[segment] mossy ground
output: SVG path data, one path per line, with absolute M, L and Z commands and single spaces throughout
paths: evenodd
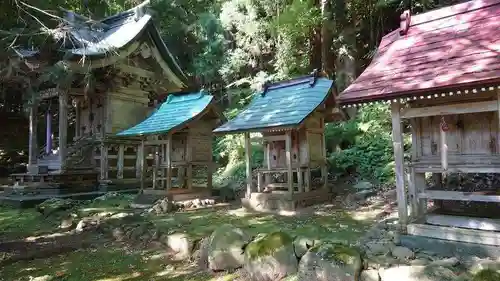
M 173 264 L 170 260 L 152 258 L 159 253 L 157 252 L 111 243 L 67 253 L 29 261 L 22 261 L 0 267 L 0 280 L 30 280 L 30 276 L 34 277 L 49 274 L 53 276 L 61 275 L 58 280 L 86 281 L 155 280 L 187 281 L 234 280 L 235 274 L 207 275 L 188 265 Z M 207 237 L 218 227 L 225 223 L 246 230 L 250 235 L 279 232 L 288 234 L 293 237 L 298 235 L 315 239 L 332 239 L 353 242 L 363 234 L 374 221 L 362 221 L 353 219 L 349 214 L 341 210 L 328 210 L 327 214 L 298 217 L 286 217 L 266 214 L 240 213 L 230 207 L 223 209 L 207 209 L 146 217 L 157 227 L 166 233 L 184 232 L 195 238 Z M 60 216 L 44 217 L 33 209 L 21 210 L 13 209 L 7 206 L 0 206 L 0 242 L 32 236 L 59 232 Z M 104 212 L 116 212 L 129 211 L 126 206 L 133 197 L 123 197 L 109 200 L 88 202 L 71 211 L 83 215 Z

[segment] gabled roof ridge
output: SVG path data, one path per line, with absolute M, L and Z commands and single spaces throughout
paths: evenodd
M 274 90 L 289 87 L 307 83 L 311 85 L 313 87 L 317 79 L 322 78 L 315 69 L 311 74 L 297 77 L 291 79 L 283 80 L 271 83 L 266 83 L 264 86 L 263 94 L 271 90 Z
M 433 10 L 420 14 L 412 15 L 410 26 L 411 27 L 436 21 L 443 19 L 449 18 L 454 16 L 459 15 L 470 13 L 478 10 L 485 9 L 489 8 L 496 5 L 500 5 L 500 0 L 472 0 L 466 2 Z M 440 12 L 444 14 L 441 16 L 432 17 L 433 14 L 438 15 Z M 472 8 L 468 8 L 468 6 L 472 6 Z M 424 18 L 427 16 L 429 19 Z M 474 7 L 475 4 L 478 7 Z

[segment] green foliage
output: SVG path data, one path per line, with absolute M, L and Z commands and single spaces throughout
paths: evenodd
M 393 154 L 391 138 L 391 123 L 390 112 L 387 105 L 370 105 L 360 109 L 355 119 L 342 123 L 328 126 L 326 132 L 327 140 L 335 139 L 338 146 L 343 146 L 343 150 L 332 152 L 329 156 L 329 162 L 333 173 L 338 176 L 355 175 L 367 180 L 374 180 L 380 182 L 385 182 L 393 180 Z

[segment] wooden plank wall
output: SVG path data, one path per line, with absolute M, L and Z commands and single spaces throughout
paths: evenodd
M 448 115 L 443 117 L 449 128 L 447 135 L 448 153 L 450 156 L 457 155 L 497 155 L 500 150 L 498 146 L 498 112 L 480 112 L 482 113 L 452 115 Z M 441 116 L 432 116 L 426 117 L 416 118 L 417 132 L 419 134 L 418 139 L 417 157 L 423 159 L 440 155 L 440 130 Z

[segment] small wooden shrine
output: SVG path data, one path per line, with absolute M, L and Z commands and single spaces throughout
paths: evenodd
M 28 194 L 41 200 L 53 196 L 65 196 L 80 192 L 96 192 L 96 183 L 100 183 L 101 191 L 122 187 L 137 188 L 143 173 L 143 161 L 153 161 L 153 156 L 145 152 L 138 137 L 115 136 L 119 132 L 141 121 L 150 114 L 158 92 L 178 92 L 186 87 L 187 79 L 163 41 L 154 24 L 147 1 L 133 9 L 99 20 L 93 20 L 66 10 L 66 23 L 54 32 L 56 38 L 71 38 L 62 42 L 57 42 L 58 51 L 62 45 L 61 60 L 55 64 L 70 70 L 72 77 L 64 85 L 47 83 L 40 94 L 33 97 L 30 107 L 30 132 L 28 173 L 11 175 L 16 185 L 4 194 L 7 200 L 27 200 L 20 197 Z M 57 60 L 57 54 L 47 54 L 36 51 L 18 49 L 17 53 L 20 61 L 28 67 L 31 72 L 43 71 L 48 65 L 46 57 L 50 55 L 50 61 Z M 45 110 L 46 140 L 39 143 L 37 137 L 38 109 Z M 64 185 L 68 188 L 63 195 L 61 189 L 55 187 Z M 88 187 L 81 189 L 75 188 L 82 182 Z M 56 32 L 64 32 L 65 36 L 61 37 Z M 41 150 L 40 143 L 45 143 Z
M 340 112 L 335 107 L 335 93 L 333 81 L 319 76 L 316 72 L 311 75 L 277 83 L 264 85 L 262 92 L 256 93 L 255 97 L 249 106 L 232 120 L 216 129 L 214 133 L 244 133 L 245 146 L 247 184 L 246 195 L 243 202 L 246 207 L 258 210 L 292 210 L 319 202 L 324 202 L 331 199 L 331 191 L 327 185 L 327 160 L 324 133 L 325 123 L 341 116 Z M 252 140 L 259 140 L 264 147 L 264 167 L 252 167 Z M 311 169 L 321 169 L 321 178 L 318 182 L 312 179 Z M 287 175 L 284 183 L 274 183 L 274 177 L 277 173 Z M 252 176 L 254 172 L 258 176 L 255 184 Z M 260 137 L 253 137 L 254 133 L 258 133 Z
M 212 178 L 215 164 L 212 155 L 212 130 L 226 119 L 217 108 L 213 96 L 202 91 L 194 93 L 180 93 L 168 95 L 165 102 L 146 119 L 134 126 L 117 134 L 120 137 L 141 137 L 141 151 L 149 151 L 154 156 L 151 164 L 148 168 L 146 163 L 142 158 L 140 163 L 141 175 L 141 190 L 143 194 L 162 195 L 160 196 L 173 195 L 175 200 L 181 200 L 180 198 L 211 196 Z M 146 178 L 148 178 L 151 185 L 146 186 Z M 201 181 L 195 181 L 196 176 Z
M 407 12 L 402 15 L 401 28 L 390 33 L 383 38 L 377 54 L 368 68 L 339 97 L 340 103 L 348 107 L 375 101 L 385 101 L 391 104 L 396 182 L 399 217 L 404 232 L 410 235 L 406 241 L 427 241 L 419 247 L 434 247 L 445 240 L 460 244 L 449 249 L 465 249 L 473 243 L 491 246 L 500 246 L 500 213 L 493 212 L 482 218 L 477 211 L 466 211 L 463 207 L 451 212 L 443 213 L 441 204 L 430 204 L 442 201 L 480 202 L 496 205 L 498 210 L 500 199 L 500 188 L 494 186 L 488 190 L 444 190 L 442 176 L 457 173 L 500 173 L 500 68 L 500 44 L 500 0 L 488 1 L 476 0 L 414 16 Z M 409 124 L 411 131 L 411 161 L 404 163 L 403 129 L 402 124 Z M 435 185 L 427 185 L 426 174 L 434 179 Z M 410 172 L 406 178 L 405 171 Z

